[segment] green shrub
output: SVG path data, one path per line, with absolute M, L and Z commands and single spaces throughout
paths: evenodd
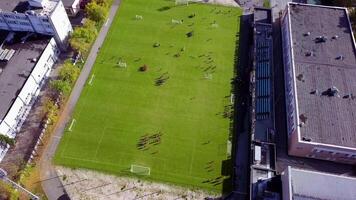
M 270 0 L 264 0 L 263 5 L 264 8 L 271 8 L 270 4 Z
M 54 80 L 50 82 L 50 87 L 58 93 L 61 93 L 67 96 L 67 94 L 68 96 L 71 90 L 71 84 L 69 82 L 62 80 Z
M 80 73 L 80 69 L 72 64 L 70 60 L 66 61 L 62 67 L 59 71 L 59 72 L 58 76 L 60 80 L 66 81 L 72 84 L 75 82 L 78 77 Z
M 71 47 L 77 51 L 85 53 L 90 49 L 91 45 L 94 41 L 98 35 L 98 31 L 96 27 L 96 23 L 93 21 L 89 19 L 87 19 L 83 26 L 84 27 L 79 27 L 75 28 L 69 40 Z
M 108 8 L 99 4 L 95 1 L 91 1 L 86 7 L 86 12 L 88 16 L 89 19 L 94 21 L 99 25 L 103 24 L 108 14 Z
M 0 143 L 3 144 L 7 144 L 11 146 L 13 146 L 15 143 L 15 139 L 13 138 L 8 137 L 7 135 L 1 134 L 0 135 Z

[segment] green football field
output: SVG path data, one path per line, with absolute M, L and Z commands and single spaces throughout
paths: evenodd
M 231 103 L 231 82 L 234 72 L 234 57 L 241 10 L 235 8 L 198 4 L 190 4 L 186 6 L 176 6 L 173 0 L 123 0 L 106 39 L 98 55 L 95 65 L 72 116 L 75 120 L 69 132 L 69 126 L 63 136 L 55 157 L 56 164 L 77 168 L 87 168 L 124 176 L 134 175 L 146 179 L 202 189 L 213 192 L 221 192 L 223 179 L 229 178 L 222 175 L 222 161 L 229 159 L 229 139 Z M 137 171 L 140 175 L 129 172 L 132 165 L 147 167 Z M 139 69 L 146 64 L 145 72 Z M 148 173 L 148 167 L 150 175 L 142 175 Z

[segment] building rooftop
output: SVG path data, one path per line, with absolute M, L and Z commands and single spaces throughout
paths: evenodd
M 0 104 L 0 120 L 2 120 L 6 115 L 9 109 L 15 100 L 20 91 L 33 69 L 36 64 L 33 60 L 34 58 L 38 59 L 44 50 L 47 44 L 49 43 L 50 37 L 44 36 L 40 36 L 33 34 L 23 43 L 21 41 L 26 35 L 26 33 L 16 33 L 11 41 L 12 42 L 5 42 L 1 49 L 11 49 L 15 50 L 13 57 L 8 61 L 0 61 Z M 9 32 L 5 31 L 0 31 L 0 45 L 4 41 Z
M 307 141 L 356 148 L 356 139 L 355 135 L 356 125 L 356 58 L 355 45 L 346 9 L 342 8 L 332 7 L 315 6 L 303 4 L 289 4 L 292 40 L 295 69 L 296 85 L 299 116 L 299 121 L 304 123 L 300 126 L 301 139 Z
M 253 12 L 254 18 L 254 22 L 257 23 L 262 23 L 271 24 L 272 20 L 271 17 L 272 19 L 271 13 L 271 9 L 265 8 L 257 7 L 255 8 L 254 9 L 254 14 Z
M 288 167 L 287 169 L 289 177 L 288 179 L 288 183 L 282 183 L 285 184 L 289 184 L 289 191 L 292 192 L 291 196 L 293 200 L 328 200 L 333 199 L 354 200 L 356 196 L 356 179 L 354 178 L 329 174 L 292 168 Z
M 62 0 L 64 6 L 67 7 L 71 7 L 75 1 L 76 0 Z
M 24 13 L 25 11 L 32 10 L 36 12 L 37 13 L 48 14 L 54 9 L 58 2 L 59 1 L 53 0 L 47 0 L 44 7 L 43 8 L 39 8 L 31 7 L 27 0 L 0 0 L 0 11 L 4 11 L 13 12 L 15 11 L 20 13 Z

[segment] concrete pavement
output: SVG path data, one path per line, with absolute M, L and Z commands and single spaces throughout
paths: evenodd
M 102 45 L 120 4 L 122 0 L 115 0 L 111 8 L 109 13 L 108 20 L 102 28 L 88 56 L 88 58 L 76 83 L 70 96 L 64 109 L 54 130 L 53 135 L 48 145 L 44 151 L 42 157 L 40 161 L 40 170 L 41 172 L 40 177 L 42 181 L 41 184 L 44 191 L 49 200 L 65 199 L 69 199 L 67 196 L 62 184 L 52 163 L 52 160 L 65 128 L 70 118 L 79 97 L 94 64 L 98 51 Z

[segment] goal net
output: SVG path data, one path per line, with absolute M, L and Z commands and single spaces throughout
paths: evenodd
M 148 167 L 137 165 L 131 165 L 130 170 L 130 172 L 135 174 L 142 175 L 150 175 L 150 168 Z
M 189 0 L 175 0 L 175 5 L 188 5 L 189 4 Z

